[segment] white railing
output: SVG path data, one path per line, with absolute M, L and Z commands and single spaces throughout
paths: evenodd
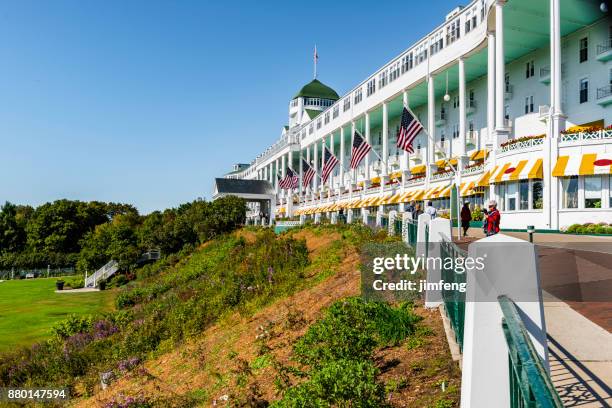
M 441 173 L 437 173 L 433 174 L 430 178 L 431 181 L 442 180 L 450 178 L 452 178 L 454 174 L 452 171 L 448 171 L 448 172 Z
M 608 140 L 612 139 L 612 129 L 602 129 L 597 131 L 587 132 L 580 132 L 565 134 L 561 134 L 560 138 L 560 142 L 566 143 L 595 140 Z
M 462 170 L 461 174 L 464 175 L 469 175 L 477 173 L 483 171 L 485 166 L 484 163 L 476 166 L 472 166 L 463 170 Z
M 113 259 L 99 269 L 93 274 L 87 277 L 85 281 L 85 287 L 95 287 L 97 283 L 108 278 L 118 271 L 119 267 L 118 262 Z
M 421 178 L 410 179 L 406 181 L 406 185 L 414 185 L 421 184 L 425 182 L 425 177 L 419 177 Z
M 292 221 L 286 220 L 288 221 L 278 221 L 276 222 L 276 226 L 281 227 L 293 227 L 298 226 L 300 225 L 300 221 Z
M 513 151 L 517 151 L 527 149 L 534 147 L 543 145 L 544 141 L 544 138 L 535 138 L 537 139 L 520 140 L 514 141 L 510 141 L 507 145 L 503 146 L 499 149 L 499 153 L 503 153 Z

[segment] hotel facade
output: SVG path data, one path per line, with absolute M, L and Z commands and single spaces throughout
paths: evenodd
M 375 220 L 379 225 L 390 211 L 403 212 L 408 202 L 431 202 L 442 211 L 449 208 L 452 187 L 457 185 L 461 200 L 478 206 L 494 198 L 502 214 L 502 229 L 525 229 L 529 224 L 540 230 L 559 230 L 575 223 L 612 222 L 612 61 L 612 24 L 605 2 L 594 0 L 476 0 L 449 13 L 443 23 L 343 96 L 316 79 L 304 86 L 289 103 L 289 118 L 278 141 L 264 150 L 249 164 L 238 164 L 225 178 L 269 181 L 277 192 L 269 207 L 262 203 L 251 203 L 248 218 L 254 222 L 276 218 L 335 220 L 342 213 L 349 220 Z M 303 159 L 321 173 L 324 146 L 331 150 L 340 161 L 325 184 L 317 174 L 309 186 L 290 190 L 281 190 L 277 184 L 289 167 L 303 175 Z M 403 105 L 410 107 L 425 128 L 413 142 L 414 154 L 397 148 L 396 142 Z M 374 148 L 355 170 L 349 169 L 353 136 L 358 130 Z

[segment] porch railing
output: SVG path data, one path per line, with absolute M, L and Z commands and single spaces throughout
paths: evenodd
M 563 404 L 553 385 L 549 374 L 544 367 L 541 359 L 537 353 L 514 302 L 503 294 L 497 298 L 503 314 L 502 325 L 508 348 L 509 360 L 510 408 L 534 407 L 541 408 L 562 408 Z
M 598 100 L 601 99 L 608 97 L 611 95 L 612 95 L 612 84 L 610 84 L 603 87 L 598 88 L 597 91 L 597 98 Z
M 463 349 L 463 341 L 465 314 L 465 293 L 457 290 L 442 290 L 442 298 L 447 316 L 453 329 L 455 335 L 455 339 L 461 350 Z M 443 262 L 441 273 L 441 278 L 447 283 L 454 283 L 461 284 L 466 282 L 466 278 L 465 271 L 458 271 L 454 268 L 455 262 L 451 263 Z M 448 258 L 454 259 L 467 257 L 467 253 L 451 242 L 445 240 L 440 243 L 440 253 L 442 261 Z
M 499 151 L 501 153 L 520 150 L 527 149 L 533 147 L 540 146 L 544 144 L 544 138 L 536 138 L 534 139 L 530 139 L 522 141 L 518 141 L 514 142 L 510 141 L 510 143 L 500 148 Z
M 608 40 L 601 44 L 598 44 L 597 47 L 597 54 L 599 55 L 604 53 L 612 49 L 612 39 L 608 39 Z
M 560 135 L 560 142 L 578 142 L 592 140 L 601 140 L 612 139 L 612 129 L 601 129 L 596 131 L 586 132 L 579 132 L 564 134 Z

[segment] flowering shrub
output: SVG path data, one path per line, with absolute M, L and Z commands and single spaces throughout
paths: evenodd
M 579 224 L 574 224 L 561 231 L 562 232 L 576 234 L 612 234 L 612 225 L 603 222 L 596 224 L 591 223 Z
M 585 133 L 590 133 L 599 131 L 603 129 L 608 130 L 612 130 L 612 125 L 610 125 L 604 128 L 604 127 L 598 125 L 596 126 L 591 126 L 587 127 L 577 126 L 572 127 L 561 132 L 561 134 L 567 135 L 568 134 L 572 134 L 584 132 Z

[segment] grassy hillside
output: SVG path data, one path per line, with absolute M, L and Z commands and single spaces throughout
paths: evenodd
M 259 406 L 296 407 L 354 406 L 373 407 L 391 406 L 432 407 L 457 407 L 460 374 L 456 364 L 451 360 L 438 312 L 425 310 L 418 305 L 407 304 L 391 306 L 365 304 L 355 297 L 360 292 L 359 249 L 362 243 L 386 240 L 384 233 L 376 236 L 366 229 L 357 226 L 341 227 L 322 226 L 295 230 L 276 240 L 295 239 L 305 241 L 309 261 L 296 270 L 296 278 L 273 283 L 279 286 L 272 296 L 255 296 L 236 307 L 229 309 L 201 333 L 171 347 L 158 349 L 146 362 L 124 374 L 107 390 L 96 390 L 94 397 L 78 401 L 74 406 L 117 406 L 128 397 L 139 398 L 152 406 L 200 406 L 255 407 Z M 250 245 L 257 245 L 260 233 L 241 231 L 238 235 Z
M 459 376 L 457 366 L 451 362 L 438 314 L 411 303 L 389 305 L 363 302 L 356 297 L 360 290 L 360 248 L 363 243 L 392 241 L 384 233 L 374 234 L 364 226 L 310 226 L 278 235 L 267 229 L 246 229 L 217 238 L 202 245 L 190 255 L 155 264 L 138 271 L 138 279 L 121 290 L 116 298 L 116 311 L 87 318 L 73 317 L 56 326 L 54 338 L 28 349 L 3 355 L 0 359 L 0 386 L 66 385 L 72 389 L 72 405 L 86 407 L 186 407 L 207 406 L 250 407 L 345 406 L 380 407 L 385 406 L 448 407 L 456 405 Z M 110 384 L 104 391 L 99 384 L 101 376 Z M 397 242 L 389 247 L 398 250 Z
M 55 293 L 55 278 L 15 280 L 0 282 L 0 353 L 8 351 L 18 346 L 27 346 L 50 337 L 50 328 L 56 323 L 64 319 L 71 314 L 86 315 L 109 311 L 114 308 L 114 294 L 108 291 L 73 294 L 61 294 Z

